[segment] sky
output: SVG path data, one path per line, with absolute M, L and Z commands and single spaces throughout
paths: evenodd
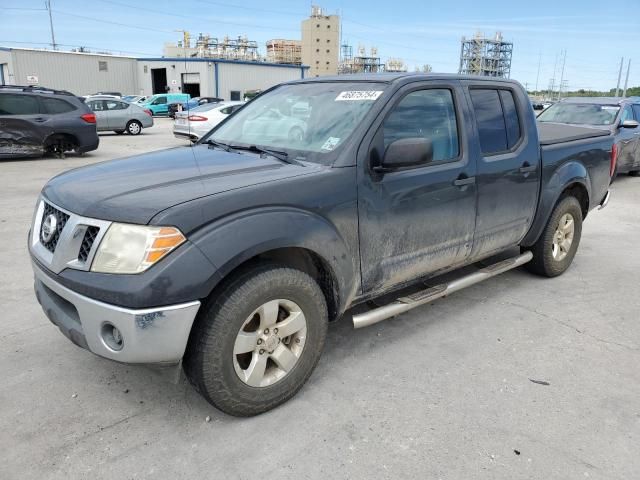
M 547 88 L 555 70 L 556 83 L 563 75 L 568 90 L 586 89 L 607 90 L 616 86 L 621 59 L 625 58 L 621 84 L 625 81 L 627 62 L 631 58 L 629 86 L 640 86 L 640 0 L 618 0 L 611 2 L 588 0 L 538 0 L 534 1 L 462 0 L 449 1 L 415 0 L 378 1 L 350 0 L 317 0 L 327 14 L 340 13 L 342 21 L 342 41 L 352 45 L 355 53 L 358 46 L 377 47 L 382 60 L 401 57 L 412 71 L 416 65 L 430 64 L 435 72 L 458 72 L 461 36 L 472 37 L 478 30 L 491 38 L 497 31 L 514 44 L 511 76 L 531 90 Z M 51 0 L 55 38 L 63 50 L 80 46 L 138 57 L 161 56 L 164 42 L 177 42 L 183 35 L 176 30 L 189 30 L 193 39 L 201 32 L 216 37 L 245 35 L 258 42 L 261 54 L 265 54 L 265 41 L 274 38 L 300 38 L 300 22 L 310 14 L 311 2 L 298 0 L 246 0 L 242 2 L 198 0 Z M 44 0 L 0 0 L 0 46 L 46 48 L 51 42 L 48 13 L 44 8 Z M 563 50 L 567 54 L 562 76 Z

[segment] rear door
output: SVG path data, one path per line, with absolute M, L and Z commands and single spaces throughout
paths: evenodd
M 36 95 L 32 95 L 17 93 L 0 93 L 0 120 L 1 124 L 0 133 L 0 156 L 16 156 L 41 154 L 44 140 L 52 131 L 47 125 L 48 116 L 41 113 L 41 107 Z
M 111 130 L 125 130 L 127 123 L 132 117 L 131 112 L 132 108 L 128 103 L 117 100 L 106 100 L 105 102 L 107 111 L 106 112 L 109 128 Z
M 536 211 L 540 174 L 540 158 L 537 137 L 530 135 L 525 126 L 535 124 L 535 119 L 527 99 L 509 84 L 500 82 L 481 84 L 466 81 L 471 108 L 475 121 L 474 128 L 480 149 L 476 175 L 478 195 L 476 230 L 471 258 L 478 258 L 518 244 L 529 229 Z
M 365 293 L 380 292 L 423 276 L 464 262 L 471 250 L 475 225 L 476 205 L 475 161 L 466 147 L 468 141 L 464 119 L 469 117 L 464 96 L 458 82 L 446 83 L 419 82 L 410 84 L 400 89 L 384 110 L 365 139 L 364 153 L 359 154 L 358 206 L 362 280 Z M 380 174 L 372 170 L 372 164 L 378 161 L 392 142 L 404 138 L 424 138 L 433 144 L 433 158 L 431 162 Z
M 635 129 L 636 142 L 635 153 L 635 160 L 634 167 L 640 168 L 640 127 Z M 633 104 L 632 107 L 634 115 L 636 121 L 640 122 L 640 104 Z

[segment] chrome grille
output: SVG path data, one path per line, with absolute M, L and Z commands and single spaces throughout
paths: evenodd
M 57 209 L 48 203 L 45 202 L 40 228 L 40 240 L 43 246 L 52 253 L 55 251 L 61 233 L 65 225 L 69 218 L 69 215 Z M 42 227 L 47 220 L 52 214 L 55 219 L 55 228 L 51 237 L 47 241 L 44 236 Z
M 95 226 L 88 226 L 81 244 L 79 253 L 78 254 L 78 261 L 85 263 L 89 256 L 92 247 L 100 231 L 100 228 Z

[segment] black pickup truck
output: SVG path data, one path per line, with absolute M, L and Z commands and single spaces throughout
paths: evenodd
M 310 376 L 322 352 L 328 324 L 354 306 L 375 299 L 378 306 L 352 316 L 355 327 L 367 326 L 521 265 L 550 278 L 568 269 L 579 246 L 582 222 L 592 208 L 606 205 L 615 160 L 608 132 L 568 126 L 537 127 L 531 104 L 523 88 L 515 81 L 450 75 L 380 74 L 307 79 L 281 85 L 268 90 L 226 119 L 193 147 L 181 147 L 76 169 L 51 179 L 43 189 L 35 211 L 29 239 L 37 297 L 50 320 L 74 343 L 102 357 L 126 363 L 182 365 L 190 381 L 213 405 L 233 415 L 245 416 L 265 412 L 292 397 Z M 521 252 L 492 263 L 489 259 L 515 248 Z M 426 281 L 429 288 L 407 292 L 409 286 Z M 455 279 L 440 284 L 436 277 L 446 272 Z M 452 271 L 483 261 L 457 275 Z

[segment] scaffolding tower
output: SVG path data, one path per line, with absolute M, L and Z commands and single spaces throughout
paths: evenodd
M 264 61 L 258 52 L 258 45 L 256 41 L 248 40 L 247 36 L 239 36 L 236 38 L 232 38 L 227 35 L 221 39 L 200 33 L 194 43 L 191 39 L 189 32 L 184 32 L 184 36 L 182 41 L 178 41 L 176 45 L 166 44 L 164 50 L 164 54 L 169 57 L 178 56 L 197 58 L 215 58 L 232 60 L 253 61 Z
M 498 31 L 493 39 L 485 37 L 482 33 L 478 32 L 474 37 L 470 39 L 462 38 L 459 71 L 460 74 L 478 75 L 494 77 L 500 77 L 509 78 L 510 74 L 513 47 L 513 43 L 504 41 L 501 33 Z
M 348 45 L 341 45 L 343 59 L 340 63 L 338 73 L 342 74 L 365 73 L 375 73 L 383 71 L 383 66 L 376 47 L 371 47 L 369 55 L 367 55 L 365 47 L 361 45 L 358 48 L 358 55 L 351 57 L 351 47 Z

